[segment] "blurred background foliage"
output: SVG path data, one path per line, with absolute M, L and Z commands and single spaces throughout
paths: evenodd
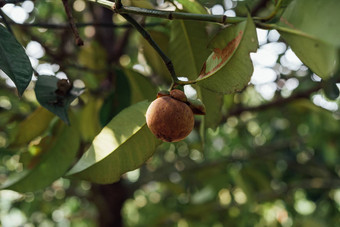
M 46 189 L 30 193 L 20 194 L 7 190 L 0 191 L 0 217 L 2 226 L 112 226 L 112 222 L 128 226 L 214 226 L 298 226 L 313 227 L 336 226 L 340 221 L 340 169 L 339 150 L 340 124 L 339 99 L 331 100 L 325 94 L 323 81 L 304 66 L 276 32 L 257 29 L 260 47 L 257 54 L 252 55 L 255 70 L 249 86 L 241 92 L 221 97 L 222 108 L 218 112 L 218 123 L 204 132 L 204 141 L 202 143 L 199 125 L 183 142 L 162 144 L 151 159 L 139 169 L 126 173 L 118 183 L 102 186 L 79 180 L 59 179 Z M 34 68 L 40 74 L 58 76 L 86 86 L 87 91 L 72 104 L 71 110 L 81 131 L 84 148 L 90 142 L 109 118 L 127 106 L 138 101 L 138 93 L 133 93 L 128 81 L 131 74 L 142 75 L 153 81 L 156 86 L 141 92 L 151 100 L 158 88 L 164 88 L 169 82 L 169 74 L 154 52 L 142 39 L 120 16 L 100 7 L 82 0 L 72 1 L 75 19 L 78 23 L 80 35 L 85 40 L 85 47 L 76 47 L 61 1 L 45 1 L 35 0 L 6 5 L 3 9 L 18 41 L 24 46 Z M 0 71 L 0 183 L 4 182 L 11 172 L 20 172 L 27 163 L 25 157 L 32 165 L 32 159 L 27 156 L 41 152 L 40 140 L 52 130 L 57 120 L 54 115 L 45 114 L 47 120 L 38 119 L 32 120 L 27 127 L 34 132 L 45 133 L 23 147 L 18 140 L 16 146 L 7 146 L 19 139 L 17 128 L 39 105 L 34 95 L 32 83 L 20 100 L 17 96 L 10 80 Z M 242 5 L 247 5 L 254 16 L 269 15 L 276 1 L 253 1 L 209 0 L 200 2 L 215 14 L 224 13 L 229 16 L 242 15 Z M 138 17 L 166 53 L 171 22 L 159 19 Z M 153 6 L 161 8 L 172 6 L 170 2 L 156 1 L 131 1 L 122 2 L 146 8 Z M 215 25 L 209 24 L 206 28 L 212 35 L 216 29 Z

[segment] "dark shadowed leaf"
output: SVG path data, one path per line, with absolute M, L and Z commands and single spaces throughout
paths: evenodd
M 106 125 L 93 141 L 91 147 L 87 150 L 76 164 L 67 174 L 69 177 L 87 180 L 96 183 L 107 184 L 115 182 L 119 180 L 121 175 L 127 172 L 135 169 L 141 166 L 145 161 L 151 157 L 160 142 L 151 132 L 146 125 L 145 115 L 149 102 L 144 101 L 133 105 L 125 109 L 115 116 L 107 126 Z
M 207 49 L 208 37 L 203 23 L 199 22 L 177 20 L 172 22 L 171 27 L 171 34 L 169 46 L 170 56 L 173 62 L 177 75 L 181 77 L 186 77 L 190 80 L 196 79 L 203 64 L 206 58 L 209 54 L 209 50 Z
M 78 97 L 82 93 L 84 89 L 82 88 L 77 88 L 73 87 L 65 80 L 60 80 L 53 76 L 44 76 L 39 76 L 35 86 L 35 91 L 36 97 L 39 103 L 44 107 L 61 118 L 65 122 L 69 125 L 69 120 L 67 112 L 68 108 L 72 101 Z
M 4 72 L 9 76 L 16 86 L 20 95 L 22 95 L 24 91 L 27 87 L 32 78 L 33 70 L 29 59 L 26 54 L 24 49 L 13 36 L 6 28 L 0 25 L 0 69 Z
M 1 187 L 1 189 L 9 189 L 21 192 L 32 192 L 46 187 L 63 175 L 73 162 L 78 150 L 79 144 L 79 136 L 77 131 L 73 128 L 59 123 L 57 126 L 56 135 L 46 137 L 40 142 L 42 143 L 40 148 L 42 153 L 41 156 L 31 160 L 29 166 L 30 167 L 19 174 L 12 175 Z
M 125 77 L 124 72 L 120 70 L 116 70 L 116 78 L 115 87 L 112 92 L 108 95 L 104 101 L 104 102 L 100 111 L 100 122 L 102 126 L 104 126 L 116 115 L 123 109 L 129 106 L 131 102 L 131 91 L 128 79 Z
M 219 32 L 209 45 L 213 52 L 206 61 L 201 71 L 197 84 L 212 91 L 222 93 L 232 93 L 243 89 L 248 83 L 253 72 L 253 68 L 250 56 L 250 52 L 255 52 L 258 45 L 256 32 L 254 24 L 251 18 L 249 16 L 247 20 L 236 25 L 230 26 Z

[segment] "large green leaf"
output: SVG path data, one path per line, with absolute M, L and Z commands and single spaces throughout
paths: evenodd
M 249 54 L 257 50 L 258 45 L 255 26 L 251 18 L 249 16 L 248 19 L 236 25 L 229 26 L 221 31 L 214 37 L 209 46 L 213 51 L 205 63 L 197 80 L 199 85 L 215 92 L 226 93 L 231 93 L 242 90 L 249 82 L 253 71 L 253 66 Z
M 48 128 L 49 124 L 53 118 L 55 116 L 50 112 L 43 107 L 39 107 L 23 121 L 18 125 L 18 128 L 13 143 L 10 145 L 26 145 L 33 139 L 40 135 Z
M 32 192 L 46 187 L 63 175 L 67 170 L 75 159 L 79 146 L 79 133 L 73 128 L 59 123 L 57 126 L 56 135 L 45 139 L 41 148 L 43 153 L 40 157 L 33 162 L 39 162 L 35 164 L 32 169 L 27 169 L 20 173 L 11 176 L 1 187 L 1 189 L 9 189 L 21 192 Z
M 141 74 L 132 70 L 126 69 L 127 70 L 124 70 L 125 74 L 129 81 L 131 90 L 131 103 L 134 104 L 141 101 L 146 100 L 151 101 L 155 99 L 158 90 L 151 82 L 149 78 L 147 78 Z
M 112 91 L 106 98 L 104 102 L 100 111 L 100 121 L 102 126 L 104 126 L 111 121 L 112 118 L 122 110 L 130 105 L 131 101 L 131 97 L 130 86 L 129 82 L 125 75 L 123 71 L 119 69 L 115 70 L 116 74 L 115 81 L 115 86 Z
M 171 28 L 171 34 L 169 46 L 170 56 L 174 65 L 177 75 L 181 77 L 186 77 L 190 80 L 195 79 L 199 73 L 199 71 L 209 53 L 209 51 L 206 46 L 208 42 L 208 37 L 205 28 L 204 23 L 193 21 L 189 21 L 178 20 L 172 21 Z
M 100 120 L 99 113 L 103 103 L 103 100 L 94 97 L 89 95 L 86 100 L 86 103 L 83 109 L 79 112 L 79 116 L 77 116 L 77 123 L 81 137 L 82 141 L 87 142 L 91 142 L 95 136 L 99 133 L 102 127 L 100 123 Z M 84 96 L 88 95 L 89 94 L 84 94 Z
M 44 76 L 39 76 L 35 86 L 35 91 L 36 97 L 38 101 L 42 106 L 58 116 L 65 122 L 69 125 L 69 119 L 67 113 L 68 108 L 72 101 L 78 97 L 82 93 L 84 89 L 72 87 L 66 80 L 60 80 L 53 76 Z
M 27 87 L 32 78 L 33 70 L 29 59 L 26 54 L 24 49 L 13 36 L 6 28 L 0 25 L 0 69 L 4 72 L 9 76 L 16 86 L 20 95 L 22 95 L 24 91 Z
M 205 128 L 211 128 L 215 129 L 218 125 L 220 122 L 222 118 L 222 112 L 221 112 L 223 101 L 223 95 L 221 94 L 216 93 L 202 87 L 203 88 L 200 88 L 201 93 L 202 101 L 205 105 L 206 109 L 206 114 L 204 118 L 204 124 Z
M 294 0 L 287 8 L 281 17 L 278 30 L 282 36 L 291 47 L 295 54 L 300 58 L 302 62 L 323 79 L 327 78 L 334 74 L 339 60 L 337 53 L 340 46 L 340 30 L 339 26 L 340 20 L 340 1 L 336 0 L 316 0 L 312 1 L 306 0 Z
M 206 46 L 208 38 L 205 28 L 202 23 L 198 22 L 178 21 L 174 21 L 172 25 L 170 47 L 170 53 L 172 53 L 171 57 L 173 61 L 177 74 L 181 76 L 187 76 L 190 81 L 196 79 L 205 60 L 209 55 L 209 51 Z M 222 103 L 220 102 L 221 98 L 220 94 L 213 93 L 196 85 L 195 87 L 199 97 L 206 106 L 206 113 L 205 118 L 207 123 L 205 127 L 214 127 L 218 119 L 220 119 L 221 112 L 216 110 L 221 108 Z
M 145 161 L 151 157 L 160 142 L 151 132 L 146 125 L 145 115 L 149 102 L 144 101 L 133 105 L 123 110 L 106 126 L 102 130 L 93 141 L 91 147 L 85 152 L 81 158 L 68 173 L 68 176 L 86 180 L 96 183 L 106 184 L 115 182 L 119 180 L 121 175 L 127 172 L 135 169 L 141 166 Z

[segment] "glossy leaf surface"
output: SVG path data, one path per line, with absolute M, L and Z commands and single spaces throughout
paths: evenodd
M 43 76 L 39 76 L 35 86 L 35 91 L 36 97 L 39 103 L 44 107 L 61 118 L 64 122 L 69 123 L 69 120 L 67 112 L 68 108 L 72 101 L 78 97 L 82 93 L 84 89 L 76 88 L 72 87 L 66 84 L 66 88 L 63 88 L 67 82 L 64 79 L 63 83 L 57 83 L 62 81 L 53 76 L 45 76 L 41 75 Z
M 9 76 L 16 86 L 20 95 L 22 95 L 24 91 L 27 87 L 31 80 L 33 72 L 33 70 L 29 59 L 25 52 L 24 48 L 18 42 L 12 34 L 4 27 L 0 25 L 0 69 L 4 72 Z
M 151 132 L 146 125 L 145 114 L 150 102 L 141 102 L 127 108 L 122 111 L 106 126 L 102 130 L 93 141 L 91 147 L 85 152 L 81 158 L 69 172 L 67 175 L 73 178 L 77 178 L 87 180 L 96 183 L 106 184 L 115 182 L 119 180 L 121 175 L 127 172 L 135 169 L 141 166 L 147 159 L 151 157 L 160 141 Z

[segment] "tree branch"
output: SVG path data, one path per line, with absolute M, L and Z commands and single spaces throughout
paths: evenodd
M 136 28 L 139 33 L 146 39 L 151 46 L 155 49 L 162 59 L 170 73 L 174 82 L 177 83 L 175 82 L 179 81 L 176 75 L 174 67 L 171 61 L 164 53 L 155 41 L 154 41 L 149 33 L 135 20 L 129 15 L 127 14 L 122 14 L 123 17 Z
M 199 14 L 187 13 L 183 12 L 167 11 L 163 10 L 147 9 L 136 7 L 130 7 L 121 5 L 121 1 L 117 1 L 119 4 L 110 1 L 102 0 L 88 0 L 88 1 L 97 3 L 103 6 L 111 9 L 120 14 L 134 14 L 148 16 L 155 17 L 172 20 L 174 19 L 189 20 L 196 20 L 201 21 L 214 22 L 224 24 L 232 24 L 241 22 L 247 19 L 246 17 L 228 17 L 225 15 L 221 15 Z
M 21 27 L 35 27 L 51 29 L 65 29 L 69 28 L 70 24 L 63 24 L 43 23 L 17 23 L 13 21 L 7 21 L 8 25 L 13 25 Z M 102 27 L 113 28 L 122 29 L 134 27 L 130 24 L 123 24 L 119 25 L 112 23 L 101 23 L 89 22 L 87 23 L 75 23 L 75 26 L 78 28 L 89 27 L 87 26 Z M 152 27 L 162 25 L 165 23 L 156 22 L 154 23 L 149 23 L 145 24 L 145 27 Z M 5 23 L 3 19 L 0 19 L 0 22 L 4 22 Z
M 263 104 L 258 106 L 252 107 L 244 107 L 232 110 L 224 117 L 224 120 L 231 116 L 237 116 L 244 112 L 248 111 L 251 112 L 255 112 L 265 110 L 273 107 L 280 106 L 284 105 L 295 100 L 305 98 L 309 98 L 311 94 L 316 92 L 321 89 L 321 82 L 319 85 L 305 91 L 293 94 L 293 95 L 287 98 L 280 98 L 271 102 Z
M 80 46 L 84 45 L 84 43 L 80 36 L 74 21 L 71 10 L 68 4 L 68 0 L 62 0 L 65 10 L 66 13 L 69 21 L 70 26 L 75 37 L 76 43 L 76 45 Z

